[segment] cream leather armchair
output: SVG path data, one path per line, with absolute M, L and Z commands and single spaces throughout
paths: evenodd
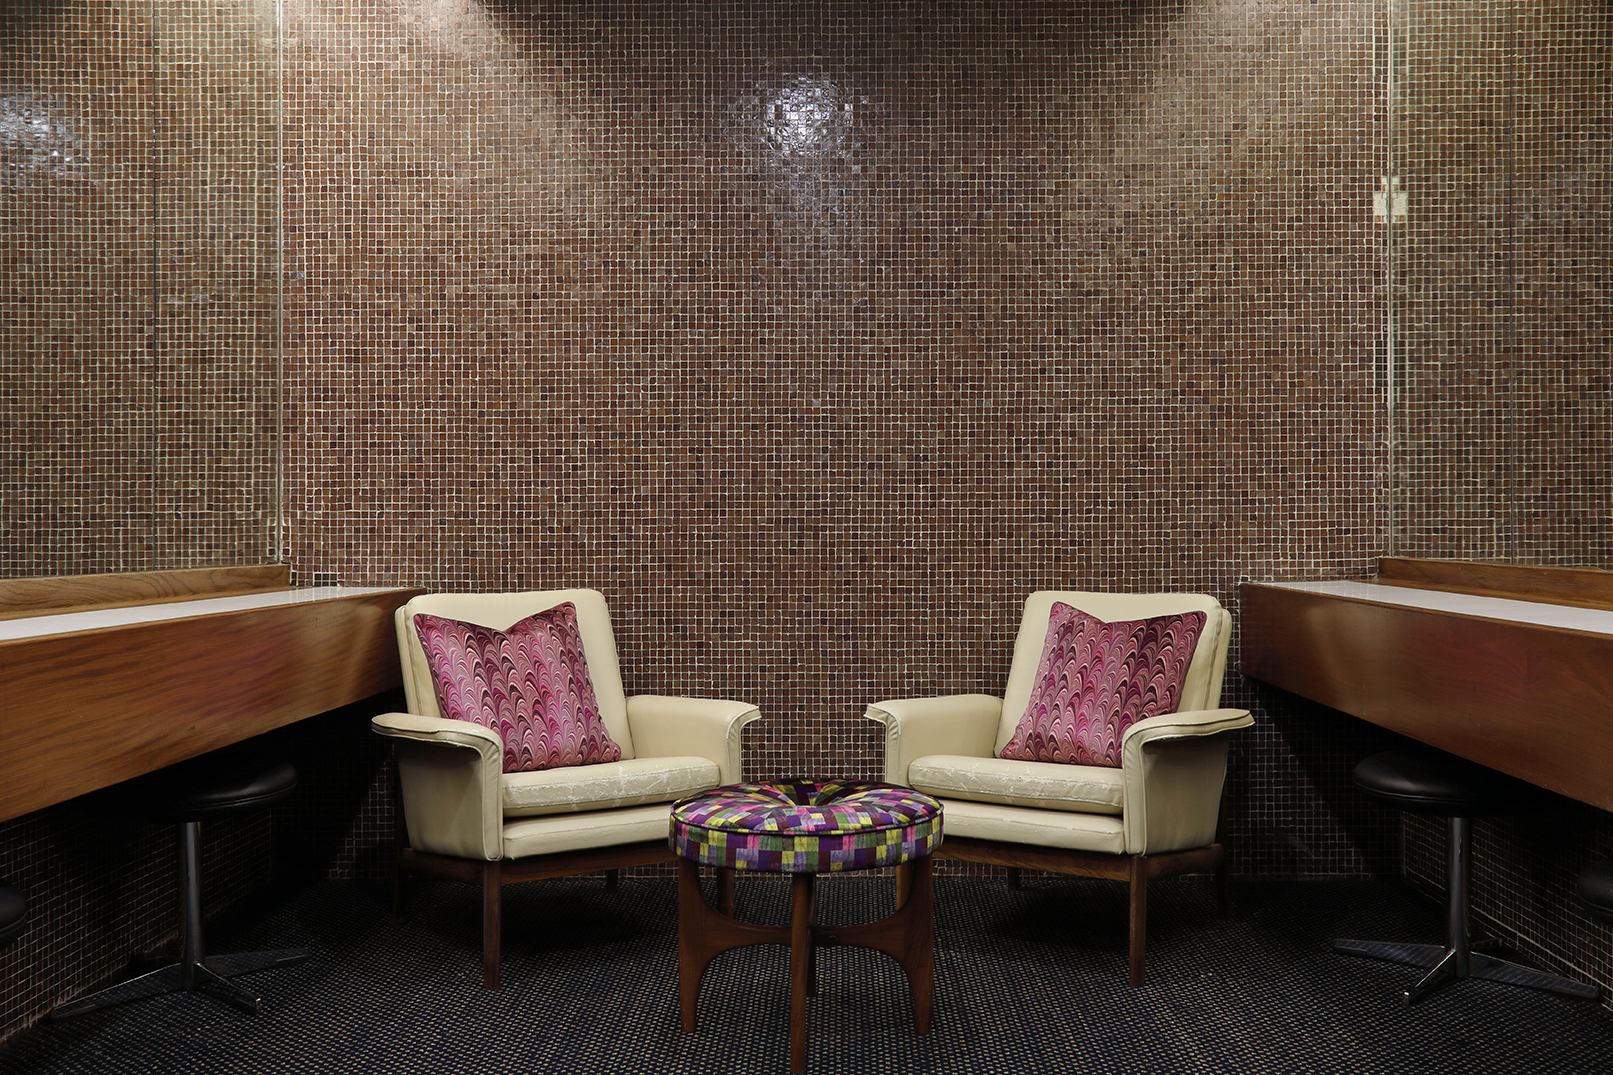
M 408 712 L 382 714 L 371 721 L 375 732 L 394 738 L 407 840 L 398 855 L 398 867 L 482 884 L 484 986 L 498 988 L 503 884 L 606 870 L 609 885 L 620 867 L 676 861 L 668 846 L 670 804 L 686 794 L 741 780 L 741 731 L 761 715 L 754 706 L 732 701 L 625 694 L 608 610 L 603 595 L 591 589 L 508 593 L 440 593 L 418 596 L 396 611 L 396 623 Z M 575 604 L 588 669 L 603 722 L 621 752 L 620 761 L 516 773 L 503 773 L 504 744 L 498 734 L 479 725 L 441 716 L 432 676 L 412 619 L 422 612 L 503 630 L 521 619 L 569 601 Z
M 1039 590 L 1027 599 L 1003 698 L 978 694 L 877 702 L 865 714 L 886 726 L 884 780 L 917 788 L 943 801 L 945 838 L 937 857 L 1008 866 L 1015 885 L 1021 868 L 1123 880 L 1130 884 L 1130 983 L 1143 984 L 1147 885 L 1151 879 L 1187 872 L 1216 871 L 1221 908 L 1225 912 L 1224 849 L 1216 837 L 1230 734 L 1253 723 L 1248 711 L 1218 708 L 1230 637 L 1231 617 L 1212 597 L 1194 594 L 1123 594 Z M 1139 720 L 1122 737 L 1121 768 L 1001 759 L 998 755 L 1012 736 L 1031 699 L 1053 603 L 1060 600 L 1104 621 L 1136 620 L 1193 611 L 1206 612 L 1206 622 L 1189 665 L 1177 711 Z

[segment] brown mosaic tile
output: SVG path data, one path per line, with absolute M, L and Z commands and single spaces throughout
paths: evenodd
M 1383 435 L 1371 369 L 1383 263 L 1368 207 L 1381 136 L 1370 72 L 1371 8 L 1278 9 L 1257 20 L 1222 7 L 1051 9 L 1041 5 L 614 6 L 456 5 L 437 22 L 408 7 L 299 6 L 290 30 L 289 215 L 293 558 L 299 572 L 447 587 L 596 585 L 612 600 L 630 689 L 749 697 L 764 707 L 746 753 L 755 774 L 877 772 L 880 742 L 860 709 L 877 696 L 989 688 L 1003 679 L 1022 595 L 1039 586 L 1208 589 L 1231 602 L 1237 576 L 1366 571 L 1383 509 L 1373 476 Z M 1284 88 L 1302 71 L 1326 90 L 1302 102 Z

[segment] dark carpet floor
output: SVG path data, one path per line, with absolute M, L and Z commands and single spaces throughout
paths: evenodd
M 904 976 L 894 962 L 868 949 L 828 948 L 819 954 L 819 995 L 809 1003 L 808 1071 L 826 1073 L 1325 1072 L 1613 1072 L 1613 1013 L 1597 1005 L 1481 981 L 1460 982 L 1408 1010 L 1396 998 L 1415 970 L 1331 953 L 1331 937 L 1438 941 L 1440 910 L 1387 881 L 1333 880 L 1240 888 L 1236 916 L 1218 921 L 1207 877 L 1158 882 L 1151 890 L 1148 985 L 1134 990 L 1125 985 L 1125 892 L 1119 883 L 1041 877 L 1015 893 L 999 882 L 942 878 L 937 881 L 937 975 L 934 1032 L 917 1038 Z M 787 950 L 769 946 L 731 951 L 712 964 L 702 988 L 698 1033 L 679 1030 L 676 982 L 676 895 L 671 879 L 625 878 L 614 894 L 596 877 L 534 883 L 505 890 L 504 989 L 489 994 L 480 987 L 479 898 L 475 889 L 443 881 L 417 885 L 406 918 L 394 918 L 376 889 L 329 882 L 261 901 L 264 918 L 209 938 L 217 952 L 302 945 L 315 949 L 313 961 L 256 976 L 267 1010 L 254 1018 L 199 995 L 173 995 L 28 1030 L 0 1051 L 0 1073 L 296 1072 L 639 1073 L 771 1073 L 787 1071 Z M 820 919 L 830 923 L 872 920 L 889 912 L 889 884 L 849 876 L 820 883 Z M 780 923 L 787 918 L 788 886 L 760 878 L 740 883 L 741 916 Z

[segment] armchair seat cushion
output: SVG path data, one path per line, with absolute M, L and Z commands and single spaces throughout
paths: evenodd
M 1119 817 L 1123 812 L 1124 772 L 1117 768 L 1049 762 L 1023 761 L 953 755 L 928 755 L 912 761 L 907 778 L 911 787 L 938 798 L 1000 804 L 1010 806 Z
M 719 785 L 721 778 L 718 763 L 700 756 L 675 756 L 671 757 L 647 757 L 582 766 L 504 774 L 502 781 L 502 800 L 504 817 L 531 817 L 602 810 L 672 801 Z
M 1035 847 L 1118 855 L 1127 854 L 1123 819 L 1114 816 L 1019 807 L 991 803 L 945 800 L 947 836 L 1011 844 L 1023 844 Z

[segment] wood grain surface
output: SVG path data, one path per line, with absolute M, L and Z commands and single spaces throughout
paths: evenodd
M 422 590 L 401 589 L 278 606 L 0 642 L 0 820 L 13 818 L 399 686 L 401 679 L 391 612 Z
M 1613 810 L 1613 636 L 1417 609 L 1246 582 L 1240 588 L 1242 673 L 1444 750 L 1606 810 Z
M 288 589 L 291 568 L 283 563 L 165 571 L 135 572 L 72 576 L 43 576 L 0 580 L 0 620 L 47 614 L 141 605 Z
M 1385 557 L 1380 559 L 1378 581 L 1383 584 L 1585 607 L 1613 609 L 1613 572 L 1590 568 L 1545 567 L 1488 562 Z

